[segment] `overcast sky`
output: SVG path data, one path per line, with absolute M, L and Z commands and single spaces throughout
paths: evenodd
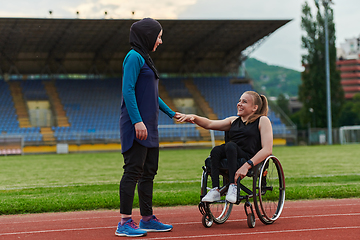
M 150 17 L 158 19 L 292 19 L 292 21 L 278 30 L 271 36 L 257 49 L 249 56 L 256 58 L 269 64 L 282 66 L 297 70 L 302 70 L 301 61 L 301 55 L 304 51 L 301 47 L 301 35 L 303 34 L 300 27 L 301 15 L 301 8 L 306 0 L 184 0 L 9 0 L 0 0 L 0 17 L 23 17 L 46 18 L 50 17 L 49 10 L 52 10 L 52 18 L 77 18 L 76 12 L 79 11 L 79 18 L 90 19 L 97 19 L 105 17 L 105 11 L 108 11 L 107 18 L 122 19 Z M 360 0 L 333 0 L 334 4 L 332 6 L 334 10 L 337 36 L 336 46 L 340 46 L 346 39 L 360 36 Z M 307 0 L 315 12 L 314 0 Z M 166 34 L 166 28 L 163 33 Z

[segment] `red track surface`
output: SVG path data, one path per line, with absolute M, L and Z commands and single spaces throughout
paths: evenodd
M 342 199 L 337 200 L 293 201 L 287 201 L 282 214 L 276 222 L 270 225 L 264 225 L 257 218 L 255 228 L 251 229 L 247 227 L 243 204 L 234 207 L 230 217 L 224 224 L 219 225 L 213 224 L 212 228 L 203 228 L 201 221 L 201 215 L 196 206 L 187 206 L 163 208 L 155 208 L 154 213 L 163 222 L 172 224 L 174 228 L 171 232 L 161 233 L 150 233 L 141 239 L 224 239 L 230 240 L 235 239 L 307 239 L 360 239 L 360 199 Z M 126 239 L 114 235 L 119 218 L 119 211 L 94 211 L 59 213 L 31 214 L 22 215 L 0 216 L 0 240 L 12 239 L 49 240 L 57 239 L 61 240 L 94 239 Z M 133 219 L 138 222 L 140 218 L 138 208 L 133 211 Z

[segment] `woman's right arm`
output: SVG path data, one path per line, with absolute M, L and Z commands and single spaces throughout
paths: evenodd
M 123 68 L 124 69 L 123 74 L 123 81 L 122 88 L 123 96 L 127 110 L 129 114 L 130 119 L 135 128 L 136 138 L 142 140 L 146 140 L 148 135 L 146 127 L 142 120 L 137 104 L 135 93 L 135 87 L 140 70 L 144 64 L 144 59 L 136 52 L 134 51 L 127 55 L 124 61 Z
M 136 84 L 140 71 L 145 62 L 141 55 L 136 52 L 131 50 L 124 60 L 123 67 L 123 73 L 122 92 L 125 104 L 132 124 L 135 124 L 142 121 L 139 110 L 137 104 L 135 93 L 135 88 Z
M 197 125 L 206 129 L 216 130 L 223 131 L 227 131 L 230 129 L 232 122 L 238 117 L 229 117 L 222 120 L 213 120 L 193 114 L 188 114 L 190 115 L 186 115 L 178 120 L 178 121 L 183 122 L 191 122 L 197 124 Z

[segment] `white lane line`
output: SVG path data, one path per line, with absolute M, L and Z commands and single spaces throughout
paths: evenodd
M 46 233 L 56 232 L 73 231 L 95 230 L 100 229 L 108 229 L 112 228 L 116 229 L 116 226 L 111 226 L 113 227 L 107 226 L 109 227 L 104 227 L 82 228 L 64 229 L 42 230 L 24 232 L 2 233 L 0 233 L 0 236 L 13 235 L 29 234 Z M 286 218 L 290 219 L 295 218 L 304 218 L 325 217 L 346 216 L 360 216 L 360 213 L 350 213 L 348 214 L 329 214 L 323 215 L 301 216 L 295 216 L 283 217 L 281 218 Z M 300 231 L 308 231 L 332 229 L 336 229 L 339 227 L 335 227 L 333 228 L 318 228 L 306 230 L 307 229 L 291 230 L 285 230 L 279 232 L 289 232 Z M 172 223 L 172 225 L 189 225 L 198 224 L 201 222 L 185 222 L 181 223 Z M 246 219 L 243 219 L 239 220 L 228 220 L 228 222 L 237 222 L 246 221 Z M 360 228 L 360 226 L 354 226 L 352 227 L 340 227 L 341 228 Z M 190 238 L 200 237 L 198 236 L 187 236 Z M 250 233 L 241 233 L 242 234 L 252 234 Z M 164 239 L 162 238 L 153 238 L 156 239 Z M 275 233 L 280 231 L 273 231 Z M 235 234 L 235 235 L 239 235 L 240 233 Z M 214 236 L 212 235 L 206 235 L 209 236 Z M 175 237 L 173 238 L 177 238 L 179 237 Z M 260 232 L 255 232 L 258 233 Z M 220 234 L 223 235 L 225 234 Z M 218 235 L 213 235 L 216 236 Z
M 75 231 L 93 230 L 102 229 L 109 229 L 114 228 L 112 229 L 116 230 L 116 227 L 112 226 L 110 227 L 102 227 L 84 228 L 79 228 L 67 229 L 63 229 L 45 230 L 32 231 L 22 232 L 4 233 L 0 233 L 0 236 L 14 235 L 31 234 L 45 233 L 58 232 Z
M 120 215 L 114 216 L 109 215 L 111 216 L 93 217 L 72 218 L 57 219 L 47 220 L 26 221 L 11 222 L 11 224 L 16 224 L 33 223 L 46 222 L 67 221 L 88 220 L 95 219 L 116 218 L 120 219 Z M 339 215 L 340 216 L 345 214 L 333 214 L 331 215 L 319 215 L 299 216 L 292 216 L 286 217 L 282 216 L 281 218 L 296 218 L 313 217 L 320 216 L 318 217 L 327 216 L 335 216 Z M 170 212 L 170 213 L 163 214 L 165 213 L 161 213 L 155 214 L 158 216 L 167 215 L 177 215 L 180 213 L 174 213 Z M 298 207 L 294 206 L 290 207 L 285 205 L 283 210 L 299 208 L 303 208 L 305 207 Z M 342 207 L 347 206 L 359 206 L 360 204 L 341 204 Z M 232 212 L 236 212 L 243 211 L 242 208 L 236 208 L 232 210 Z M 318 208 L 320 206 L 314 206 L 310 205 L 305 208 Z M 9 217 L 9 220 L 11 217 L 5 215 L 3 219 L 0 215 L 0 220 L 6 219 Z M 339 207 L 338 203 L 337 205 L 327 205 L 327 207 Z M 5 224 L 9 224 L 8 220 L 5 222 L 0 222 L 0 225 Z M 229 221 L 239 221 L 237 220 L 226 220 Z M 355 215 L 359 215 L 356 212 Z M 110 209 L 109 212 L 111 213 Z
M 196 235 L 181 236 L 173 237 L 168 236 L 166 237 L 144 238 L 142 239 L 153 239 L 157 240 L 164 239 L 171 239 L 194 238 L 201 238 L 216 237 L 233 236 L 250 235 L 267 234 L 284 233 L 299 232 L 318 231 L 337 230 L 356 229 L 360 229 L 360 226 L 350 226 L 346 227 L 338 227 L 318 228 L 296 229 L 282 230 L 268 231 L 260 232 L 254 231 L 256 232 L 240 233 L 232 233 L 228 234 L 220 233 L 222 234 L 200 235 L 202 236 Z M 17 235 L 29 234 L 50 233 L 54 232 L 77 231 L 94 230 L 101 229 L 115 229 L 115 227 L 111 226 L 113 227 L 103 227 L 85 228 L 63 229 L 52 230 L 32 231 L 25 232 L 5 233 L 0 233 L 0 236 Z
M 311 205 L 310 205 L 311 203 L 307 206 L 306 207 L 302 206 L 286 206 L 286 202 L 285 201 L 284 209 L 297 209 L 301 208 L 299 209 L 308 208 L 318 208 L 322 206 L 324 204 L 320 205 L 316 205 L 316 203 L 314 203 Z M 339 204 L 324 205 L 327 207 L 336 207 L 343 206 L 341 207 L 348 206 L 358 206 L 360 205 L 360 201 L 357 203 L 341 204 L 337 203 Z M 319 201 L 321 201 L 320 199 Z M 330 199 L 329 201 L 331 201 Z
M 356 229 L 360 229 L 360 226 L 349 226 L 347 227 L 342 227 L 322 228 L 302 229 L 279 230 L 274 231 L 254 232 L 243 233 L 223 234 L 200 235 L 185 236 L 171 237 L 167 236 L 167 237 L 144 238 L 143 239 L 157 240 L 168 239 L 177 239 L 198 238 L 220 237 L 222 238 L 228 236 L 228 237 L 233 236 L 253 235 L 266 234 L 288 233 L 296 232 L 300 232 L 321 231 L 337 230 Z
M 327 217 L 344 216 L 360 216 L 360 213 L 345 213 L 343 214 L 332 214 L 316 215 L 298 216 L 293 216 L 281 217 L 278 219 L 285 219 L 302 218 L 308 218 L 323 217 Z M 192 222 L 174 223 L 170 223 L 173 225 L 187 225 L 199 223 L 200 221 L 196 222 Z M 244 218 L 245 219 L 236 219 L 228 220 L 225 222 L 244 222 L 248 220 Z
M 73 221 L 98 219 L 113 218 L 119 218 L 120 220 L 119 216 L 109 216 L 105 217 L 97 217 L 77 218 L 60 219 L 50 220 L 52 219 L 46 220 L 31 221 L 23 222 L 6 222 L 0 223 L 0 225 L 18 224 L 33 223 L 47 222 L 68 221 Z M 302 218 L 306 218 L 325 217 L 346 216 L 360 216 L 360 213 L 343 213 L 341 214 L 331 214 L 305 215 L 307 216 L 302 215 L 296 216 L 282 216 L 278 219 L 283 219 Z M 175 223 L 171 223 L 169 224 L 176 225 L 190 225 L 200 223 L 200 221 L 195 221 L 197 222 L 189 222 Z M 247 221 L 245 218 L 243 219 L 237 219 L 227 220 L 227 222 L 238 222 Z
M 114 218 L 118 218 L 120 221 L 120 216 L 106 216 L 102 217 L 88 217 L 76 218 L 72 218 L 54 219 L 49 219 L 39 220 L 27 221 L 9 222 L 0 222 L 0 225 L 5 224 L 18 224 L 33 223 L 48 222 L 73 221 L 86 220 L 99 219 Z

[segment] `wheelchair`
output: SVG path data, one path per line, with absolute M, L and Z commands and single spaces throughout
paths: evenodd
M 237 184 L 238 190 L 237 201 L 235 204 L 239 205 L 241 201 L 245 201 L 244 207 L 247 218 L 247 224 L 249 228 L 255 228 L 255 216 L 253 206 L 254 204 L 256 213 L 261 222 L 265 224 L 271 224 L 279 218 L 283 210 L 285 199 L 285 179 L 282 167 L 277 157 L 270 155 L 266 159 L 249 170 L 247 176 L 240 181 L 239 177 Z M 220 224 L 225 223 L 229 217 L 234 204 L 224 200 L 229 186 L 227 163 L 226 159 L 221 160 L 220 176 L 220 190 L 221 200 L 214 202 L 201 202 L 201 200 L 212 187 L 211 180 L 211 159 L 209 156 L 205 161 L 205 166 L 202 167 L 203 171 L 201 181 L 201 191 L 200 202 L 198 206 L 199 210 L 202 215 L 202 223 L 204 227 L 209 228 L 215 223 Z M 238 168 L 247 161 L 245 159 L 238 159 Z M 249 201 L 252 199 L 253 204 Z

